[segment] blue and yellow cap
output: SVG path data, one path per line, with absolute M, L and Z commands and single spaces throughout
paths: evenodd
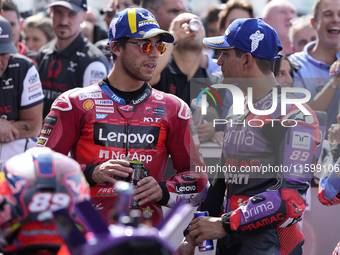
M 203 39 L 204 44 L 211 48 L 218 49 L 225 49 L 236 48 L 242 51 L 250 53 L 256 57 L 269 60 L 272 60 L 283 57 L 279 54 L 276 54 L 283 49 L 282 48 L 280 41 L 276 32 L 271 26 L 266 23 L 260 18 L 257 19 L 253 18 L 248 19 L 237 19 L 231 23 L 225 32 L 224 36 L 212 37 L 208 37 Z
M 116 14 L 113 18 L 110 24 L 108 34 L 109 44 L 113 41 L 125 37 L 130 37 L 139 39 L 143 39 L 153 37 L 160 34 L 162 41 L 170 43 L 174 42 L 174 36 L 170 32 L 160 29 L 159 25 L 152 13 L 145 9 L 141 8 L 134 8 L 130 7 Z

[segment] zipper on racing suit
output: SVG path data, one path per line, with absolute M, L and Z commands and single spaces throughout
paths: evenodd
M 125 151 L 126 149 L 125 155 L 126 159 L 128 156 L 129 150 L 128 152 L 129 148 L 129 135 L 128 137 L 129 133 L 129 123 L 127 119 L 126 120 L 125 131 L 126 137 Z

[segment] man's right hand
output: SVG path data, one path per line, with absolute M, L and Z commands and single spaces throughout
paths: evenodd
M 126 160 L 119 160 L 111 159 L 95 167 L 92 174 L 92 180 L 97 183 L 101 183 L 106 182 L 115 183 L 117 180 L 112 177 L 128 177 L 131 172 L 132 174 L 133 170 L 129 165 L 131 164 Z

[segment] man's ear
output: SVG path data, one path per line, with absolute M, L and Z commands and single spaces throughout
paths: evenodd
M 249 66 L 253 63 L 254 59 L 252 55 L 249 53 L 245 53 L 240 57 L 242 57 L 243 65 L 244 68 L 249 68 Z
M 313 16 L 310 20 L 310 22 L 313 28 L 316 29 L 317 21 Z
M 86 21 L 87 15 L 88 15 L 87 11 L 82 10 L 84 11 L 83 12 L 82 16 L 83 22 Z
M 110 43 L 110 49 L 111 53 L 112 53 L 117 56 L 118 55 L 119 55 L 121 47 L 120 46 L 116 41 L 114 41 Z
M 291 49 L 293 52 L 297 52 L 297 51 L 294 45 L 291 45 Z

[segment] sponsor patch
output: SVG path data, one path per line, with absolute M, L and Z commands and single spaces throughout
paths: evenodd
M 164 99 L 163 98 L 163 95 L 161 94 L 154 94 L 155 99 L 160 100 Z
M 37 84 L 36 84 L 28 88 L 29 92 L 31 92 L 39 89 L 40 87 L 41 89 L 41 84 L 39 83 Z
M 175 183 L 174 186 L 178 194 L 186 194 L 197 193 L 197 181 L 193 181 L 195 182 L 178 183 Z
M 117 193 L 115 191 L 114 187 L 109 187 L 111 188 L 101 188 L 98 190 L 98 194 L 109 194 L 116 195 Z
M 249 196 L 235 195 L 236 196 L 232 196 L 230 202 L 230 206 L 232 210 L 235 210 L 242 206 L 246 206 L 248 202 Z
M 29 97 L 29 100 L 31 100 L 38 97 L 42 95 L 42 92 L 38 92 L 40 93 L 37 93 Z
M 41 133 L 40 134 L 44 136 L 51 136 L 49 135 L 53 132 L 53 128 L 52 127 L 44 126 L 43 127 L 41 130 Z
M 45 145 L 48 140 L 49 139 L 39 138 L 38 142 L 37 143 L 38 145 L 45 146 Z
M 296 148 L 308 150 L 310 149 L 311 135 L 307 133 L 303 132 L 294 131 L 293 134 L 292 148 Z
M 47 115 L 44 120 L 44 124 L 49 124 L 47 125 L 55 126 L 56 122 L 57 124 L 58 117 Z
M 28 80 L 29 83 L 32 84 L 38 82 L 39 80 L 38 74 L 33 74 L 35 75 L 30 76 Z
M 155 210 L 153 210 L 148 206 L 145 208 L 141 208 L 143 212 L 143 216 L 146 218 L 150 218 L 152 217 L 153 213 Z
M 92 109 L 94 104 L 93 101 L 89 100 L 86 100 L 83 104 L 83 108 L 88 111 L 88 110 Z
M 126 126 L 122 125 L 116 125 L 104 123 L 94 123 L 94 140 L 95 144 L 108 147 L 120 148 L 124 148 L 128 142 L 130 148 L 155 149 L 159 137 L 160 127 L 150 126 L 130 126 L 128 134 L 126 131 Z
M 113 107 L 97 106 L 96 107 L 96 112 L 112 113 L 114 113 L 114 109 Z
M 149 94 L 147 90 L 143 95 L 139 96 L 140 97 L 135 100 L 133 98 L 131 101 L 133 105 L 135 105 L 139 104 L 147 99 L 149 95 Z
M 158 117 L 152 118 L 154 117 L 143 117 L 143 122 L 150 123 L 157 123 L 163 118 Z
M 166 112 L 166 110 L 165 106 L 161 105 L 153 104 L 144 104 L 144 109 L 143 113 L 146 115 L 159 116 L 165 116 Z
M 126 112 L 134 112 L 136 108 L 135 106 L 131 105 L 120 105 L 122 106 L 118 106 L 118 109 L 123 111 Z
M 80 94 L 79 96 L 79 100 L 83 100 L 91 98 L 93 99 L 96 98 L 102 98 L 102 93 L 100 92 L 95 92 L 97 93 L 92 93 Z
M 113 151 L 105 150 L 100 150 L 98 158 L 103 159 L 110 159 L 108 158 L 117 159 L 124 159 L 129 158 L 129 160 L 136 161 L 144 162 L 147 163 L 152 162 L 153 158 L 152 155 L 140 154 L 136 153 L 138 152 L 130 153 L 129 151 L 127 156 L 124 151 L 123 153 L 118 150 L 111 150 Z
M 111 100 L 95 100 L 95 104 L 98 105 L 113 105 L 113 101 Z
M 105 119 L 103 118 L 107 117 L 108 114 L 98 114 L 97 112 L 96 117 L 96 119 Z
M 8 69 L 9 68 L 19 67 L 21 65 L 18 63 L 14 63 L 16 64 L 12 64 L 8 65 Z
M 96 79 L 102 79 L 105 75 L 105 73 L 101 71 L 96 70 L 92 70 L 91 73 L 91 78 Z
M 4 90 L 8 89 L 12 89 L 14 88 L 13 79 L 11 78 L 7 79 L 3 79 L 2 82 L 3 86 L 2 84 L 2 89 Z

